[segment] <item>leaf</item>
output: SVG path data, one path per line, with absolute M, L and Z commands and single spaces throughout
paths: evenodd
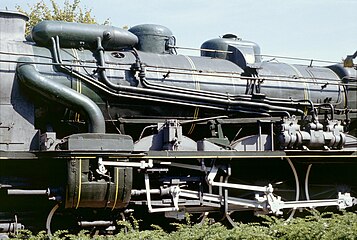
M 83 10 L 80 6 L 80 0 L 73 0 L 73 4 L 71 1 L 67 0 L 64 2 L 64 6 L 62 7 L 54 0 L 50 0 L 50 7 L 42 0 L 41 0 L 28 8 L 31 9 L 27 12 L 20 6 L 16 4 L 16 9 L 20 12 L 25 14 L 29 17 L 29 21 L 26 24 L 26 29 L 25 34 L 26 36 L 30 34 L 33 27 L 38 23 L 44 20 L 51 20 L 72 22 L 76 22 L 92 24 L 98 23 L 92 15 L 92 10 L 85 8 Z

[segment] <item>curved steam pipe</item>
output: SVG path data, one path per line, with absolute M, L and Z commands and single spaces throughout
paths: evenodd
M 241 99 L 237 100 L 233 99 L 232 100 L 226 95 L 221 97 L 216 93 L 205 94 L 208 92 L 189 92 L 189 90 L 183 89 L 169 89 L 163 90 L 157 87 L 152 87 L 150 83 L 146 80 L 144 67 L 142 64 L 139 68 L 139 76 L 140 82 L 145 88 L 136 88 L 128 87 L 115 84 L 110 81 L 106 75 L 104 55 L 104 49 L 102 46 L 102 40 L 99 36 L 97 39 L 97 51 L 99 54 L 98 58 L 99 68 L 98 72 L 100 76 L 102 82 L 112 89 L 120 91 L 124 91 L 126 90 L 145 93 L 148 93 L 149 96 L 156 94 L 163 97 L 172 97 L 178 100 L 183 99 L 191 101 L 203 101 L 207 103 L 215 104 L 225 106 L 232 109 L 238 106 L 245 108 L 252 109 L 265 109 L 264 112 L 260 112 L 258 113 L 251 110 L 248 112 L 258 114 L 267 114 L 269 117 L 269 113 L 276 112 L 274 113 L 281 112 L 291 112 L 299 114 L 304 114 L 302 110 L 287 107 L 283 107 L 271 105 L 265 102 L 256 102 L 251 99 L 245 100 Z M 138 58 L 137 54 L 134 50 L 134 55 Z M 138 64 L 140 64 L 140 59 L 138 59 Z M 150 88 L 150 90 L 145 89 L 146 88 Z
M 33 64 L 33 62 L 30 58 L 24 57 L 19 59 L 22 62 L 29 62 L 18 64 L 16 69 L 17 75 L 19 79 L 25 86 L 39 94 L 44 97 L 50 100 L 53 100 L 62 104 L 69 108 L 70 108 L 79 112 L 87 117 L 89 127 L 88 131 L 92 133 L 105 133 L 105 120 L 102 113 L 100 109 L 91 99 L 86 96 L 79 93 L 64 85 L 49 80 L 37 71 Z

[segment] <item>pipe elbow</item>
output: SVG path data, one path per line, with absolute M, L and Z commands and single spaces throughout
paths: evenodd
M 79 93 L 68 87 L 50 80 L 37 71 L 31 59 L 27 57 L 23 57 L 19 59 L 19 63 L 16 69 L 16 71 L 18 78 L 23 85 L 45 98 L 51 100 L 58 102 L 69 108 L 82 113 L 87 117 L 88 125 L 88 131 L 92 133 L 105 133 L 105 120 L 103 115 L 98 105 L 94 103 L 91 99 L 84 95 Z

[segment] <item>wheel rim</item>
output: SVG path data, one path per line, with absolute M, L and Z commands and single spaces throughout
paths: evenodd
M 305 195 L 307 200 L 332 199 L 338 199 L 338 192 L 345 193 L 350 193 L 352 197 L 357 197 L 357 191 L 356 185 L 357 181 L 357 177 L 355 173 L 357 168 L 357 164 L 309 164 L 306 171 L 305 182 Z
M 46 224 L 46 230 L 48 235 L 51 236 L 52 236 L 51 225 L 52 219 L 55 213 L 59 207 L 59 204 L 56 204 L 51 210 L 47 217 Z
M 271 183 L 274 189 L 273 194 L 275 197 L 280 196 L 282 201 L 298 201 L 300 197 L 300 184 L 297 171 L 292 161 L 288 157 L 283 159 L 258 159 L 248 160 L 252 163 L 248 167 L 250 174 L 241 170 L 236 171 L 239 167 L 239 164 L 235 164 L 232 168 L 232 175 L 230 178 L 230 182 L 250 185 L 262 186 L 266 186 Z M 256 192 L 230 190 L 230 196 L 235 197 L 253 199 Z M 287 209 L 282 211 L 285 218 L 289 219 L 293 217 L 297 209 Z

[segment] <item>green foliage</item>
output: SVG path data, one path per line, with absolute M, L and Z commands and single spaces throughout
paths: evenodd
M 201 240 L 199 239 L 211 240 L 228 239 L 230 235 L 230 231 L 226 227 L 219 223 L 210 224 L 208 220 L 201 224 L 189 225 L 182 224 L 178 225 L 177 231 L 173 232 L 169 234 L 168 235 L 166 239 L 179 240 L 184 239 Z
M 84 8 L 83 10 L 80 6 L 80 0 L 74 0 L 72 4 L 69 0 L 65 0 L 63 8 L 60 7 L 58 3 L 54 0 L 50 0 L 52 6 L 48 6 L 44 1 L 45 0 L 41 0 L 32 6 L 29 6 L 30 10 L 31 11 L 27 12 L 17 4 L 16 9 L 25 14 L 30 18 L 26 25 L 26 36 L 30 33 L 33 26 L 34 26 L 39 22 L 43 20 L 54 20 L 72 22 L 76 22 L 93 24 L 97 22 L 91 14 L 91 10 Z
M 153 226 L 153 230 L 149 230 L 141 231 L 139 225 L 140 221 L 133 219 L 129 222 L 124 220 L 117 223 L 123 227 L 116 235 L 108 236 L 92 236 L 86 231 L 82 231 L 76 235 L 69 234 L 65 231 L 57 232 L 51 237 L 52 240 L 67 239 L 79 239 L 83 240 L 96 239 L 111 239 L 116 240 L 123 239 L 178 240 L 219 240 L 223 239 L 232 240 L 254 240 L 258 239 L 271 240 L 275 239 L 284 240 L 300 240 L 319 239 L 323 240 L 344 239 L 357 239 L 357 213 L 347 212 L 342 214 L 326 213 L 321 213 L 312 210 L 311 214 L 303 218 L 295 218 L 288 221 L 280 218 L 266 216 L 262 216 L 262 223 L 239 223 L 233 228 L 228 228 L 219 223 L 210 224 L 208 220 L 201 224 L 193 224 L 186 218 L 186 223 L 176 224 L 176 231 L 168 233 L 157 226 Z M 16 236 L 19 239 L 50 239 L 45 233 L 41 231 L 38 235 L 33 236 L 27 230 Z

